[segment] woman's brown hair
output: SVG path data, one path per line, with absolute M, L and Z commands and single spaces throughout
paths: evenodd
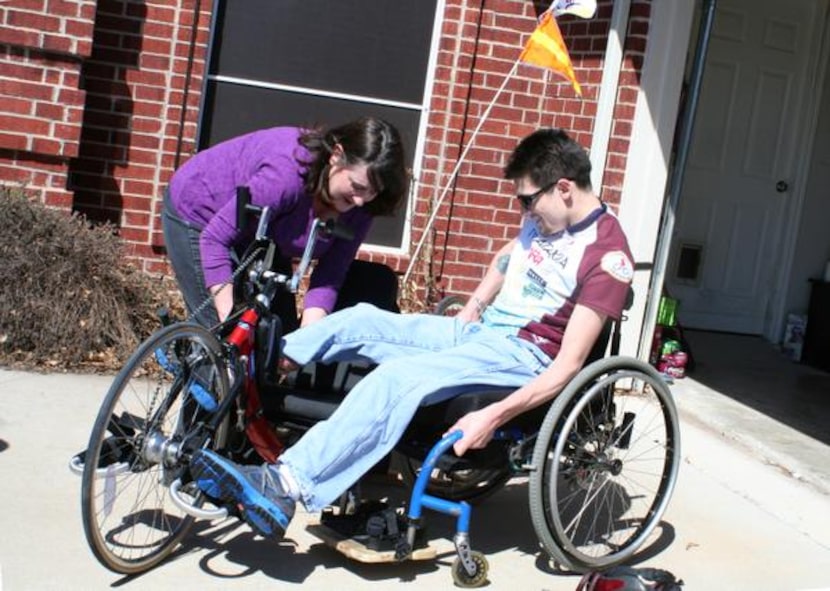
M 306 167 L 303 176 L 306 189 L 310 194 L 323 193 L 324 197 L 327 191 L 326 183 L 330 157 L 336 145 L 341 145 L 345 165 L 365 164 L 370 182 L 378 195 L 363 207 L 373 216 L 390 215 L 395 211 L 408 191 L 409 177 L 406 170 L 403 147 L 398 130 L 386 121 L 372 117 L 364 117 L 327 130 L 311 129 L 301 134 L 299 142 L 311 155 L 312 159 L 303 163 Z

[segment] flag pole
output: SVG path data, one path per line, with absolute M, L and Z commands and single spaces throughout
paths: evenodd
M 414 251 L 411 255 L 410 261 L 406 272 L 403 279 L 403 285 L 407 282 L 417 261 L 419 253 L 432 226 L 437 216 L 439 209 L 448 193 L 450 187 L 458 172 L 483 125 L 490 113 L 497 100 L 516 71 L 521 60 L 519 57 L 515 62 L 489 104 L 482 115 L 468 142 L 458 160 L 434 206 L 432 213 L 424 228 L 422 235 Z

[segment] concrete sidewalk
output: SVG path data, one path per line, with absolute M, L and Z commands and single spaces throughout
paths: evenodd
M 805 484 L 821 494 L 830 497 L 830 446 L 752 408 L 722 394 L 699 381 L 689 378 L 675 381 L 671 386 L 679 413 L 686 424 L 693 424 L 718 436 L 734 447 L 740 448 L 759 461 L 777 469 L 786 475 Z
M 810 485 L 821 492 L 830 496 L 830 374 L 790 360 L 772 345 L 760 337 L 701 331 L 685 331 L 695 359 L 695 368 L 686 379 L 677 380 L 672 387 L 678 408 L 687 420 L 719 434 L 763 461 Z
M 371 565 L 355 564 L 321 544 L 304 530 L 305 515 L 294 521 L 284 542 L 277 544 L 254 537 L 247 527 L 232 520 L 212 524 L 199 522 L 176 555 L 151 572 L 130 579 L 111 573 L 98 564 L 85 543 L 80 514 L 80 479 L 67 470 L 69 456 L 86 446 L 89 430 L 112 377 L 62 374 L 37 374 L 0 370 L 0 471 L 4 475 L 0 495 L 4 510 L 0 515 L 0 587 L 3 591 L 104 589 L 116 586 L 127 590 L 242 589 L 304 588 L 349 590 L 387 589 L 396 584 L 415 589 L 451 589 L 451 519 L 429 513 L 430 533 L 440 552 L 436 562 Z M 724 436 L 681 405 L 683 462 L 677 488 L 656 541 L 638 556 L 639 565 L 668 569 L 685 581 L 688 590 L 772 591 L 830 589 L 830 498 L 817 487 L 789 473 L 799 471 L 766 460 L 746 444 Z M 490 563 L 490 589 L 573 591 L 579 577 L 555 572 L 539 551 L 529 516 L 526 485 L 519 478 L 473 511 L 472 546 L 486 554 Z M 391 487 L 390 495 L 402 494 Z

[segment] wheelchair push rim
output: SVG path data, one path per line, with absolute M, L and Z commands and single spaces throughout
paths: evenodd
M 535 530 L 544 548 L 559 564 L 578 572 L 609 567 L 627 560 L 650 539 L 667 506 L 676 481 L 680 457 L 678 420 L 674 404 L 666 384 L 655 370 L 639 360 L 619 357 L 601 360 L 585 368 L 557 398 L 545 418 L 534 452 L 529 490 L 531 514 Z

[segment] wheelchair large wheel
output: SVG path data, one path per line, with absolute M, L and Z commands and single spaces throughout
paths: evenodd
M 107 568 L 122 574 L 135 574 L 151 568 L 171 553 L 186 534 L 193 520 L 173 503 L 166 489 L 186 471 L 185 450 L 211 442 L 204 429 L 204 421 L 211 413 L 213 404 L 225 397 L 228 391 L 228 377 L 219 341 L 207 330 L 197 325 L 181 323 L 164 328 L 143 342 L 115 378 L 97 416 L 83 460 L 82 489 L 82 515 L 85 534 L 93 554 Z M 226 432 L 226 422 L 213 436 L 213 446 L 222 444 Z M 196 505 L 202 503 L 198 491 L 190 491 Z
M 532 522 L 540 542 L 553 559 L 563 566 L 578 572 L 609 567 L 629 559 L 650 537 L 666 508 L 676 481 L 680 458 L 678 418 L 670 391 L 661 377 L 651 366 L 633 358 L 613 357 L 595 362 L 583 369 L 555 400 L 545 418 L 534 449 L 529 491 Z

